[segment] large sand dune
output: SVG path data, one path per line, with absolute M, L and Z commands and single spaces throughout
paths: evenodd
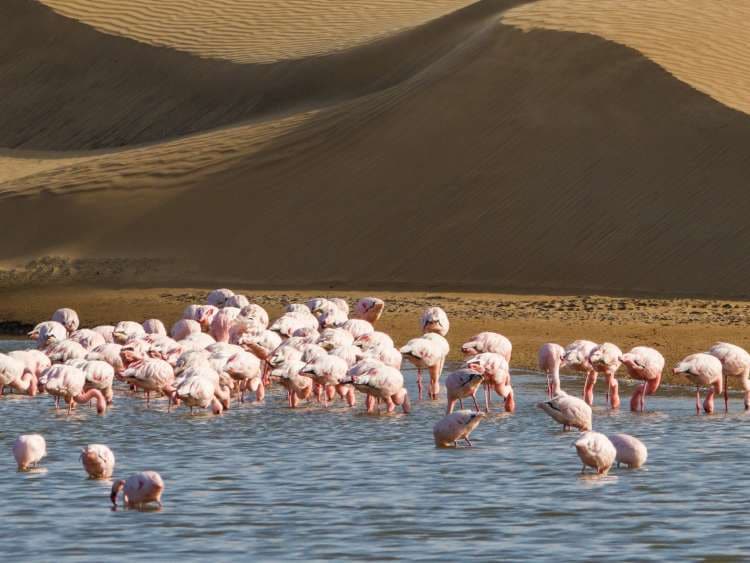
M 175 25 L 162 16 L 148 26 L 148 6 L 164 10 L 170 3 L 139 0 L 137 13 L 123 14 L 112 2 L 48 2 L 67 16 L 28 0 L 7 0 L 0 5 L 0 15 L 15 22 L 0 38 L 0 220 L 5 227 L 0 257 L 7 265 L 50 254 L 84 259 L 85 267 L 38 269 L 39 261 L 16 279 L 42 283 L 47 279 L 79 282 L 160 283 L 235 280 L 254 285 L 595 291 L 748 295 L 750 233 L 748 229 L 750 117 L 691 87 L 635 49 L 591 35 L 545 30 L 523 31 L 503 20 L 504 12 L 522 2 L 506 0 L 420 3 L 371 18 L 370 25 L 342 18 L 340 34 L 331 32 L 344 2 L 303 4 L 321 16 L 308 25 L 268 17 L 248 3 L 245 17 L 237 13 L 239 1 L 213 2 L 218 14 L 204 35 L 197 22 L 174 13 Z M 219 41 L 243 22 L 256 34 L 245 42 Z M 361 1 L 373 13 L 394 3 L 385 0 Z M 264 28 L 270 41 L 266 56 L 257 47 Z M 169 267 L 135 266 L 163 258 Z

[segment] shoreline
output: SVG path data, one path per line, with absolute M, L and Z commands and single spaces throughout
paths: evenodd
M 536 352 L 544 342 L 557 342 L 563 346 L 581 337 L 598 342 L 613 342 L 625 351 L 637 345 L 653 346 L 667 359 L 663 383 L 683 384 L 687 381 L 667 373 L 676 362 L 691 353 L 705 350 L 716 340 L 725 340 L 750 349 L 750 302 L 727 300 L 685 298 L 617 297 L 586 295 L 551 295 L 535 294 L 381 291 L 372 293 L 386 300 L 386 310 L 377 328 L 390 334 L 398 346 L 420 334 L 419 317 L 424 308 L 435 305 L 445 309 L 452 324 L 448 337 L 451 346 L 450 360 L 460 360 L 459 346 L 475 333 L 486 331 L 501 332 L 513 342 L 512 368 L 537 369 Z M 169 329 L 189 303 L 200 303 L 211 288 L 195 287 L 107 288 L 47 286 L 0 290 L 0 327 L 13 326 L 17 332 L 0 331 L 0 335 L 15 337 L 22 335 L 25 327 L 47 319 L 58 307 L 72 307 L 78 311 L 83 327 L 126 320 L 140 321 L 154 317 L 161 318 Z M 250 286 L 231 288 L 267 309 L 272 318 L 280 314 L 285 304 L 318 296 L 340 296 L 351 302 L 371 293 L 367 291 L 313 290 L 259 290 Z

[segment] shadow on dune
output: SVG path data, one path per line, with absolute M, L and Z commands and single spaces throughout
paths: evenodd
M 83 30 L 91 39 L 158 53 L 177 70 L 182 63 L 191 69 L 178 79 L 197 101 L 192 108 L 170 90 L 164 102 L 151 100 L 160 83 L 150 90 L 134 85 L 134 98 L 153 102 L 146 115 L 121 116 L 73 131 L 62 116 L 44 133 L 0 126 L 1 144 L 52 148 L 78 136 L 81 147 L 112 146 L 122 119 L 132 142 L 155 138 L 159 115 L 176 125 L 171 135 L 222 122 L 317 104 L 328 106 L 319 115 L 226 170 L 185 182 L 185 189 L 172 195 L 125 191 L 5 200 L 0 207 L 0 217 L 10 232 L 0 257 L 37 255 L 59 246 L 76 246 L 84 256 L 180 256 L 204 279 L 236 279 L 267 286 L 372 286 L 404 288 L 559 290 L 748 296 L 750 234 L 747 229 L 750 126 L 747 116 L 727 108 L 676 79 L 633 50 L 593 36 L 549 31 L 523 32 L 500 23 L 500 11 L 517 2 L 484 2 L 402 35 L 335 56 L 258 67 L 204 60 Z M 185 282 L 187 267 L 174 270 L 174 283 Z M 41 217 L 31 229 L 21 218 Z M 71 96 L 78 90 L 77 78 L 70 81 Z M 202 64 L 211 78 L 201 82 Z M 64 201 L 65 216 L 56 212 Z M 237 91 L 225 93 L 227 82 Z

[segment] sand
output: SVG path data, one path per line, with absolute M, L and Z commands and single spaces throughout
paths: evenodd
M 0 20 L 14 22 L 0 38 L 0 286 L 48 285 L 117 286 L 244 285 L 268 289 L 313 288 L 475 292 L 577 293 L 748 298 L 750 270 L 747 179 L 750 175 L 750 116 L 736 109 L 745 92 L 742 62 L 731 73 L 707 62 L 700 67 L 739 78 L 728 82 L 687 64 L 685 77 L 671 65 L 667 51 L 687 59 L 685 42 L 662 29 L 672 26 L 697 37 L 717 37 L 716 50 L 729 66 L 747 49 L 743 35 L 730 33 L 742 14 L 738 3 L 685 11 L 677 26 L 667 23 L 668 2 L 654 2 L 636 12 L 640 28 L 665 39 L 654 54 L 623 21 L 633 14 L 606 1 L 574 30 L 624 29 L 622 44 L 594 35 L 509 22 L 507 11 L 526 3 L 519 0 L 404 2 L 361 0 L 355 13 L 343 2 L 242 3 L 230 0 L 208 3 L 141 0 L 132 3 L 6 0 L 0 4 Z M 703 79 L 714 90 L 696 91 Z
M 747 24 L 750 19 L 750 3 L 745 0 L 722 1 L 710 0 L 626 0 L 539 0 L 510 10 L 504 14 L 503 21 L 525 30 L 541 28 L 595 34 L 638 50 L 681 80 L 728 106 L 750 113 L 750 29 Z
M 449 293 L 378 292 L 388 305 L 377 328 L 390 334 L 398 346 L 419 335 L 419 317 L 426 306 L 442 306 L 450 316 L 451 328 L 448 338 L 451 345 L 450 360 L 461 359 L 459 347 L 474 334 L 486 330 L 498 331 L 513 341 L 512 368 L 536 369 L 536 354 L 542 343 L 554 341 L 565 345 L 579 338 L 613 342 L 625 350 L 637 345 L 653 346 L 662 352 L 669 368 L 688 354 L 707 349 L 715 340 L 729 341 L 750 349 L 750 302 L 687 299 L 619 298 L 595 296 L 569 296 Z M 60 287 L 7 290 L 0 293 L 0 333 L 23 332 L 31 325 L 49 317 L 56 308 L 69 305 L 77 310 L 84 325 L 92 326 L 126 320 L 142 321 L 154 317 L 161 318 L 168 327 L 181 316 L 182 311 L 188 304 L 203 302 L 208 288 L 139 288 L 135 289 Z M 316 296 L 342 296 L 352 303 L 365 293 L 353 291 L 272 291 L 255 288 L 233 288 L 266 308 L 272 317 L 280 315 L 286 303 L 303 301 Z M 665 381 L 681 384 L 687 383 L 666 372 Z

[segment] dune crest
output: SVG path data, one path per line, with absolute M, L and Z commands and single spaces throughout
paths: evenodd
M 347 49 L 421 24 L 471 4 L 475 0 L 374 0 L 349 2 L 336 0 L 167 0 L 41 0 L 60 14 L 86 23 L 105 33 L 123 36 L 153 45 L 170 47 L 204 57 L 230 60 L 241 63 L 263 63 L 314 56 Z
M 638 50 L 680 79 L 730 107 L 750 114 L 750 2 L 743 0 L 726 1 L 706 0 L 572 0 L 539 0 L 510 9 L 503 16 L 503 22 L 524 29 L 546 29 L 595 34 Z

